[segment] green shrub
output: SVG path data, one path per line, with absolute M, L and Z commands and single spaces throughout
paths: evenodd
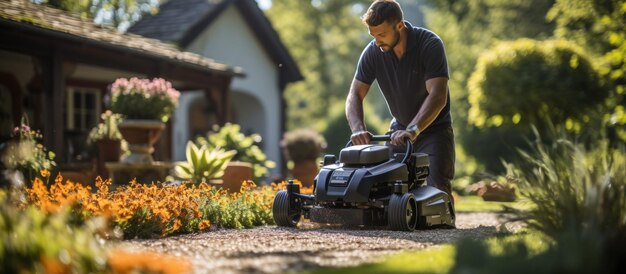
M 312 129 L 302 128 L 285 133 L 281 145 L 286 153 L 287 158 L 293 162 L 297 163 L 309 160 L 315 160 L 320 156 L 322 150 L 326 147 L 326 143 L 322 136 Z
M 96 224 L 103 219 L 94 219 L 88 222 L 86 226 L 77 227 L 69 225 L 70 221 L 69 207 L 54 214 L 46 214 L 34 207 L 28 207 L 23 210 L 17 208 L 9 202 L 6 192 L 0 191 L 0 237 L 1 241 L 0 248 L 0 272 L 5 273 L 86 273 L 103 272 L 106 260 L 103 247 L 95 240 L 94 232 L 102 226 Z
M 221 148 L 227 150 L 233 150 L 237 152 L 232 159 L 234 161 L 239 161 L 251 163 L 253 165 L 255 181 L 264 176 L 269 172 L 269 168 L 273 168 L 277 165 L 272 161 L 267 159 L 267 157 L 263 151 L 257 145 L 261 140 L 261 136 L 257 134 L 254 134 L 247 136 L 240 132 L 240 125 L 227 123 L 221 127 L 215 125 L 212 132 L 207 133 L 206 137 L 201 136 L 196 138 L 195 143 L 199 146 L 206 145 L 208 149 Z
M 468 119 L 471 126 L 461 140 L 464 148 L 491 172 L 502 172 L 500 160 L 513 161 L 517 155 L 514 148 L 525 146 L 524 138 L 532 138 L 532 125 L 538 127 L 541 132 L 547 131 L 553 124 L 564 124 L 569 132 L 586 135 L 590 139 L 598 139 L 602 131 L 585 130 L 591 125 L 604 123 L 602 110 L 609 93 L 604 78 L 593 64 L 591 58 L 580 49 L 565 41 L 539 41 L 527 39 L 521 39 L 515 41 L 501 42 L 479 57 L 474 71 L 468 81 L 469 102 Z

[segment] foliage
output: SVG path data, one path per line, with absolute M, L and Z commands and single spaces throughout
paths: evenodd
M 530 226 L 544 232 L 548 235 L 555 236 L 571 228 L 575 231 L 584 234 L 595 230 L 608 236 L 626 232 L 626 168 L 626 150 L 622 148 L 610 148 L 605 141 L 599 141 L 592 150 L 588 150 L 582 145 L 569 140 L 566 136 L 561 136 L 552 144 L 544 144 L 538 137 L 533 144 L 533 150 L 529 152 L 520 151 L 525 161 L 517 166 L 510 165 L 508 169 L 511 176 L 519 181 L 521 192 L 537 207 L 532 210 L 518 213 L 528 221 Z
M 186 155 L 187 161 L 176 163 L 175 172 L 178 177 L 182 179 L 190 180 L 192 183 L 197 184 L 204 182 L 208 182 L 209 179 L 222 177 L 225 169 L 227 165 L 236 153 L 234 150 L 226 151 L 220 148 L 209 149 L 204 145 L 199 148 L 192 142 L 188 141 L 186 149 Z
M 544 121 L 551 121 L 555 124 L 568 123 L 569 129 L 579 132 L 584 123 L 589 122 L 589 112 L 604 101 L 608 94 L 600 76 L 588 57 L 579 49 L 564 41 L 537 41 L 526 39 L 521 39 L 516 41 L 499 43 L 488 52 L 480 56 L 476 69 L 472 75 L 468 84 L 470 101 L 469 122 L 477 126 L 523 125 L 528 128 L 532 123 L 542 129 L 545 128 Z
M 284 95 L 287 105 L 287 130 L 293 130 L 308 125 L 319 132 L 323 131 L 329 113 L 325 110 L 334 103 L 345 100 L 361 51 L 371 39 L 359 18 L 371 0 L 339 0 L 317 1 L 284 0 L 280 1 L 272 1 L 272 7 L 265 12 L 298 65 L 305 79 L 299 82 L 288 85 L 285 90 Z
M 236 153 L 231 160 L 236 161 L 241 161 L 251 163 L 253 167 L 255 179 L 258 179 L 267 174 L 270 168 L 273 168 L 277 165 L 272 161 L 267 159 L 267 157 L 259 147 L 258 145 L 261 141 L 261 136 L 257 134 L 254 134 L 247 136 L 240 132 L 241 128 L 240 125 L 236 124 L 227 123 L 221 127 L 217 125 L 213 126 L 213 131 L 208 133 L 206 137 L 201 136 L 196 138 L 196 144 L 199 146 L 205 146 L 209 149 L 221 148 L 223 149 L 236 151 Z
M 501 170 L 500 158 L 511 160 L 515 154 L 513 149 L 508 148 L 503 150 L 505 144 L 501 133 L 510 130 L 503 128 L 478 128 L 468 122 L 469 98 L 467 83 L 470 76 L 475 69 L 478 56 L 492 47 L 494 42 L 518 39 L 524 37 L 541 40 L 551 36 L 555 25 L 546 19 L 545 15 L 555 1 L 532 0 L 429 0 L 421 8 L 425 9 L 426 27 L 432 30 L 440 36 L 445 43 L 450 75 L 449 83 L 452 115 L 454 120 L 455 138 L 457 142 L 457 168 L 456 176 L 471 175 L 476 172 L 497 172 Z M 510 143 L 511 147 L 525 143 L 522 140 Z M 486 155 L 477 159 L 473 158 L 478 154 Z M 492 146 L 495 142 L 500 144 Z
M 56 164 L 53 160 L 55 155 L 52 151 L 48 151 L 40 142 L 43 138 L 42 134 L 38 131 L 31 129 L 23 118 L 21 126 L 15 128 L 12 134 L 12 139 L 8 141 L 2 155 L 1 159 L 5 169 L 19 171 L 28 186 L 29 186 L 39 173 L 44 170 L 48 171 L 54 168 Z
M 533 209 L 515 213 L 527 222 L 529 226 L 543 232 L 557 242 L 556 254 L 568 254 L 569 249 L 573 249 L 571 256 L 586 262 L 573 266 L 570 270 L 585 273 L 616 272 L 624 266 L 623 260 L 624 254 L 623 247 L 626 243 L 626 161 L 626 148 L 611 148 L 605 139 L 593 145 L 593 149 L 588 149 L 564 136 L 559 136 L 553 144 L 545 144 L 537 137 L 531 152 L 521 152 L 525 160 L 517 166 L 509 165 L 509 175 L 519 180 L 520 189 L 533 205 Z M 570 246 L 572 242 L 581 243 L 578 247 Z M 584 258 L 591 253 L 594 257 Z
M 603 131 L 582 130 L 588 129 L 590 125 L 600 123 L 600 111 L 608 94 L 602 78 L 589 59 L 580 49 L 564 41 L 538 41 L 522 39 L 516 41 L 499 43 L 480 57 L 468 84 L 470 106 L 468 120 L 474 127 L 466 128 L 462 141 L 466 150 L 483 164 L 491 172 L 502 172 L 500 160 L 511 161 L 515 159 L 515 148 L 523 148 L 527 146 L 525 139 L 532 136 L 531 124 L 538 126 L 540 131 L 547 131 L 553 124 L 565 124 L 569 131 L 587 135 L 588 139 L 597 138 Z
M 118 30 L 123 31 L 146 14 L 157 14 L 159 4 L 163 0 L 33 0 L 34 2 L 47 4 L 51 6 L 77 14 L 82 17 L 88 17 L 94 19 L 95 23 L 99 24 L 112 26 L 118 28 Z
M 160 78 L 154 78 L 154 80 L 133 78 L 130 79 L 122 78 L 117 79 L 111 86 L 111 110 L 116 113 L 122 114 L 124 118 L 133 119 L 140 119 L 159 120 L 163 122 L 167 122 L 172 112 L 177 105 L 180 92 L 173 88 L 170 82 Z
M 326 143 L 322 136 L 312 129 L 306 128 L 301 128 L 285 133 L 282 142 L 281 140 L 281 145 L 286 152 L 287 158 L 295 163 L 299 163 L 304 161 L 315 160 L 319 157 L 322 150 L 326 147 Z
M 104 268 L 103 261 L 105 260 L 104 247 L 96 241 L 94 235 L 100 227 L 99 223 L 100 219 L 95 219 L 80 227 L 68 226 L 70 219 L 69 208 L 47 215 L 32 205 L 22 209 L 17 208 L 7 198 L 7 193 L 0 190 L 0 238 L 2 243 L 0 247 L 0 272 L 5 273 L 84 273 L 101 272 Z
M 121 140 L 122 136 L 117 126 L 121 120 L 121 114 L 116 114 L 109 110 L 108 110 L 101 114 L 101 118 L 103 122 L 100 123 L 90 131 L 87 141 L 89 144 L 93 144 L 100 140 Z
M 557 23 L 556 36 L 572 40 L 594 54 L 603 57 L 597 60 L 603 64 L 603 72 L 610 79 L 611 87 L 611 95 L 607 103 L 607 112 L 603 118 L 610 125 L 614 135 L 609 137 L 613 141 L 626 141 L 626 112 L 624 108 L 626 104 L 626 37 L 624 30 L 626 26 L 626 1 L 622 0 L 592 1 L 582 0 L 557 0 L 548 14 L 548 18 Z

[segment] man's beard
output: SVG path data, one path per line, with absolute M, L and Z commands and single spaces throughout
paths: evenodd
M 388 52 L 394 49 L 397 44 L 399 43 L 400 35 L 398 31 L 394 29 L 394 34 L 396 38 L 394 42 L 390 45 L 384 44 L 380 45 L 379 48 L 382 52 Z M 384 48 L 386 47 L 387 49 Z

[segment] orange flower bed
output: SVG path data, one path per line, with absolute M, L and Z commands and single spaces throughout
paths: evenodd
M 49 187 L 39 177 L 34 181 L 32 187 L 26 190 L 29 203 L 49 213 L 57 212 L 64 207 L 72 207 L 72 212 L 78 219 L 83 221 L 93 217 L 102 216 L 107 217 L 110 222 L 122 229 L 125 238 L 165 236 L 174 233 L 186 233 L 207 230 L 213 227 L 243 228 L 272 223 L 271 210 L 275 193 L 286 186 L 285 182 L 268 186 L 258 187 L 251 181 L 243 182 L 240 192 L 230 193 L 203 183 L 198 185 L 186 184 L 165 187 L 154 184 L 140 184 L 132 180 L 129 185 L 116 187 L 115 191 L 110 191 L 111 181 L 97 178 L 95 184 L 97 190 L 92 192 L 92 188 L 69 180 L 64 181 L 60 173 Z M 301 193 L 312 193 L 313 188 L 302 188 Z

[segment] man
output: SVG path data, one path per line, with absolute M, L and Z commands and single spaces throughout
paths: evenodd
M 377 0 L 369 8 L 362 18 L 374 40 L 366 46 L 359 60 L 346 102 L 346 114 L 352 133 L 351 139 L 354 144 L 369 144 L 372 134 L 366 129 L 363 117 L 363 101 L 373 81 L 377 80 L 393 118 L 390 128 L 392 132 L 391 143 L 395 151 L 401 151 L 407 137 L 413 142 L 414 152 L 428 153 L 430 162 L 430 172 L 426 183 L 451 195 L 451 181 L 454 176 L 454 163 L 455 159 L 454 136 L 451 123 L 449 91 L 447 82 L 449 77 L 446 57 L 443 43 L 437 35 L 426 29 L 412 26 L 409 22 L 404 21 L 400 5 L 392 0 Z

